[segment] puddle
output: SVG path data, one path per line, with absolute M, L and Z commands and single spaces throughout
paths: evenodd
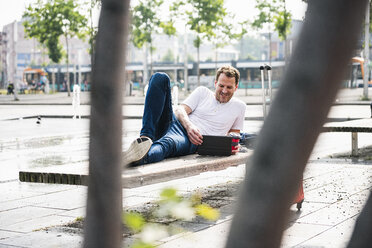
M 52 137 L 50 138 L 45 138 L 35 139 L 29 140 L 24 142 L 24 146 L 27 148 L 42 148 L 46 147 L 55 146 L 63 144 L 66 140 L 70 140 L 72 138 L 70 137 Z
M 37 158 L 30 161 L 30 167 L 36 168 L 41 167 L 47 167 L 53 165 L 62 165 L 66 163 L 67 161 L 67 159 L 62 156 L 45 156 L 47 157 Z

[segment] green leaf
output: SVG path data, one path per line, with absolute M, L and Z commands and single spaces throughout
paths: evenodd
M 151 244 L 145 243 L 141 241 L 138 241 L 134 242 L 131 246 L 131 248 L 155 248 L 155 246 Z
M 200 204 L 195 207 L 196 209 L 196 213 L 200 216 L 208 220 L 214 221 L 218 219 L 220 215 L 219 211 L 213 208 L 206 204 Z
M 173 188 L 166 188 L 162 190 L 160 194 L 162 200 L 165 201 L 179 201 L 180 199 L 180 198 L 177 194 L 177 190 Z
M 124 224 L 134 232 L 136 233 L 141 231 L 146 222 L 145 221 L 145 220 L 141 214 L 134 212 L 127 212 L 123 214 L 123 220 Z

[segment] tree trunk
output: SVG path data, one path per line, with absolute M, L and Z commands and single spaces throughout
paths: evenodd
M 365 13 L 365 25 L 364 34 L 365 38 L 364 51 L 364 70 L 363 85 L 364 83 L 363 91 L 363 95 L 364 99 L 368 99 L 368 93 L 369 73 L 369 38 L 370 18 L 370 6 L 368 3 Z
M 52 93 L 55 93 L 55 80 L 56 76 L 55 78 L 55 73 L 53 70 L 52 75 Z
M 121 183 L 122 167 L 122 111 L 123 83 L 125 79 L 125 55 L 128 30 L 129 0 L 102 0 L 102 7 L 100 15 L 99 28 L 96 44 L 95 62 L 93 66 L 91 101 L 91 109 L 89 155 L 89 179 L 85 231 L 84 247 L 95 248 L 117 248 L 122 247 L 122 187 Z
M 217 66 L 218 62 L 218 47 L 216 43 L 215 45 L 215 71 L 217 71 L 218 67 L 217 69 L 218 64 Z
M 143 83 L 142 81 L 144 88 L 145 86 L 148 82 L 149 78 L 148 73 L 148 62 L 147 64 L 148 48 L 146 43 L 144 46 L 144 61 L 143 65 L 144 63 L 143 74 Z
M 69 50 L 68 39 L 67 34 L 65 34 L 66 46 L 67 53 L 66 58 L 66 77 L 67 91 L 69 97 L 70 95 L 70 85 L 69 68 Z
M 200 84 L 200 46 L 198 46 L 197 49 L 197 85 L 199 88 Z
M 150 49 L 149 47 L 150 51 L 150 78 L 152 74 L 153 75 L 154 71 L 153 73 L 153 52 L 152 41 L 150 44 Z
M 184 43 L 184 57 L 185 55 L 184 62 L 184 85 L 185 93 L 188 93 L 188 59 L 187 46 L 188 40 L 187 29 L 187 25 L 185 25 Z
M 243 184 L 236 212 L 233 219 L 226 247 L 238 248 L 243 247 L 280 247 L 283 230 L 288 223 L 289 208 L 293 201 L 300 185 L 306 164 L 332 104 L 343 79 L 361 30 L 363 15 L 367 1 L 359 1 L 339 0 L 336 5 L 334 0 L 324 0 L 320 1 L 309 1 L 305 22 L 294 53 L 275 99 L 258 138 L 252 159 L 248 163 L 249 171 Z
M 92 13 L 94 5 L 95 5 L 93 0 L 91 0 L 90 4 L 91 4 L 89 11 L 90 17 L 90 32 L 91 40 L 90 38 L 91 56 L 91 73 L 93 68 L 95 52 L 94 42 L 94 38 L 93 21 L 93 13 Z

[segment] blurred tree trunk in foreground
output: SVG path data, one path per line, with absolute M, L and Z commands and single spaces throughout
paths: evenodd
M 284 229 L 288 222 L 289 209 L 297 192 L 308 159 L 343 79 L 344 73 L 351 58 L 361 31 L 367 1 L 332 0 L 308 1 L 308 8 L 306 17 L 296 50 L 294 52 L 272 107 L 260 133 L 255 151 L 249 166 L 236 211 L 233 220 L 226 247 L 236 248 L 244 247 L 279 247 Z
M 98 248 L 122 247 L 122 187 L 121 183 L 122 167 L 122 90 L 125 72 L 125 50 L 127 42 L 129 0 L 102 0 L 102 6 L 99 23 L 93 71 L 91 102 L 90 136 L 89 153 L 89 178 L 87 208 L 85 227 L 84 247 Z

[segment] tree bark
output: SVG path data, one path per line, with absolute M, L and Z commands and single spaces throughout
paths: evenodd
M 122 187 L 121 183 L 122 167 L 122 89 L 125 78 L 125 50 L 127 42 L 129 0 L 102 0 L 102 7 L 100 15 L 99 28 L 97 37 L 95 58 L 93 66 L 93 72 L 91 100 L 90 140 L 89 147 L 89 174 L 87 208 L 85 227 L 84 247 L 95 248 L 122 247 Z
M 69 67 L 69 49 L 68 38 L 67 34 L 65 34 L 66 46 L 67 53 L 66 58 L 66 76 L 67 92 L 68 96 L 70 96 L 70 92 L 71 92 L 70 88 L 70 84 Z
M 269 114 L 261 130 L 252 159 L 247 162 L 247 174 L 244 182 L 226 246 L 235 248 L 246 247 L 279 247 L 284 229 L 288 222 L 289 208 L 293 201 L 298 190 L 306 164 L 342 81 L 344 73 L 350 60 L 362 27 L 362 22 L 367 1 L 330 0 L 309 1 L 305 22 L 296 47 L 284 77 Z

